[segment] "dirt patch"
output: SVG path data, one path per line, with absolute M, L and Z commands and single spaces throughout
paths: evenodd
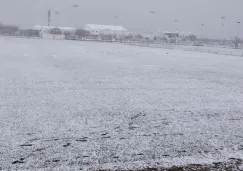
M 211 164 L 205 165 L 197 164 L 193 164 L 182 166 L 175 166 L 168 168 L 159 167 L 157 168 L 152 168 L 138 169 L 134 169 L 134 171 L 243 171 L 243 161 L 242 159 L 230 158 L 228 162 L 216 162 Z M 116 171 L 125 171 L 125 169 L 120 169 Z M 106 171 L 104 170 L 97 170 L 100 171 Z M 131 171 L 133 170 L 128 170 Z
M 227 162 L 216 162 L 211 164 L 205 165 L 196 164 L 192 164 L 184 166 L 175 166 L 168 168 L 150 168 L 139 170 L 136 171 L 243 171 L 243 160 L 241 159 L 232 158 Z

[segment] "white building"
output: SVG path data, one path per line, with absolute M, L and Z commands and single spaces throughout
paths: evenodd
M 35 25 L 34 28 L 35 30 L 39 30 L 41 33 L 42 34 L 46 34 L 50 33 L 50 30 L 55 28 L 59 28 L 63 33 L 66 31 L 74 33 L 76 29 L 75 28 L 65 27 L 61 27 L 47 26 L 43 26 Z
M 121 36 L 129 34 L 127 29 L 121 26 L 108 25 L 104 25 L 90 24 L 86 24 L 84 27 L 84 29 L 90 32 L 91 34 L 92 35 L 111 34 L 119 36 Z
M 76 29 L 75 28 L 63 27 L 46 26 L 43 26 L 35 25 L 34 28 L 34 30 L 38 30 L 39 32 L 40 37 L 44 39 L 60 40 L 64 40 L 65 39 L 65 35 L 63 33 L 65 32 L 69 32 L 74 33 Z M 50 34 L 50 31 L 55 28 L 56 28 L 57 28 L 61 30 L 62 31 L 62 34 L 58 35 Z

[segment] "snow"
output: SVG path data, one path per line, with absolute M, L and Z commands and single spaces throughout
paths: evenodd
M 243 157 L 243 91 L 243 58 L 171 49 L 162 49 L 139 47 L 117 44 L 86 42 L 20 39 L 0 37 L 0 129 L 0 166 L 3 170 L 24 169 L 36 170 L 41 169 L 54 169 L 59 170 L 70 168 L 76 169 L 103 168 L 139 168 L 149 166 L 178 165 L 188 163 L 203 163 L 226 160 L 230 157 Z
M 177 49 L 187 51 L 194 51 L 202 53 L 209 53 L 223 55 L 238 56 L 243 57 L 243 50 L 241 49 L 233 49 L 232 47 L 228 47 L 222 48 L 224 47 L 210 46 L 206 45 L 201 47 L 201 46 L 182 45 L 168 44 L 163 43 L 161 44 L 159 43 L 155 44 L 151 44 L 147 42 L 133 42 L 128 44 L 131 44 L 129 45 L 138 46 L 154 48 L 172 49 Z
M 86 24 L 84 27 L 84 29 L 89 30 L 104 30 L 119 31 L 124 31 L 124 32 L 128 30 L 126 29 L 125 28 L 121 26 L 107 25 L 90 24 Z

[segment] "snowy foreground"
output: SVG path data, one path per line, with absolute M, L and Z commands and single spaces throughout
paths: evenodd
M 94 168 L 113 169 L 118 168 L 129 169 L 159 166 L 168 166 L 186 164 L 210 163 L 216 161 L 225 161 L 232 157 L 243 159 L 243 58 L 174 50 L 139 47 L 117 44 L 86 42 L 17 39 L 0 37 L 0 44 L 0 170 L 17 169 L 28 169 L 32 170 L 43 169 L 69 170 Z

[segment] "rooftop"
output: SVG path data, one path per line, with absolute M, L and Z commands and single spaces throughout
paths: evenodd
M 91 24 L 86 24 L 84 27 L 84 29 L 91 30 L 89 29 L 96 30 L 105 30 L 120 31 L 127 31 L 127 29 L 121 26 L 109 25 L 105 25 Z
M 44 26 L 36 25 L 35 24 L 34 29 L 40 30 L 38 29 L 48 29 L 59 28 L 61 30 L 67 30 L 65 31 L 71 30 L 75 30 L 75 28 L 67 27 L 62 27 L 48 26 Z

